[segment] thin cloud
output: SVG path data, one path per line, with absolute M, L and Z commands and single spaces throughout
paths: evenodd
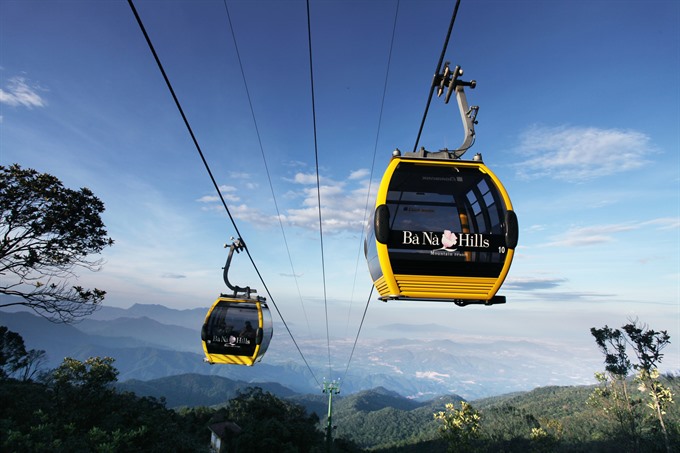
M 524 231 L 529 232 L 542 231 L 546 229 L 546 225 L 536 224 L 534 225 L 532 225 L 524 230 Z
M 33 87 L 29 86 L 25 78 L 21 77 L 14 77 L 9 79 L 5 89 L 0 88 L 0 104 L 5 104 L 15 107 L 22 106 L 30 109 L 34 107 L 44 107 L 47 103 L 36 91 Z
M 383 325 L 375 327 L 378 330 L 392 331 L 401 332 L 408 331 L 412 333 L 420 333 L 443 332 L 449 332 L 451 331 L 450 327 L 432 323 L 426 324 L 407 324 L 396 323 L 392 324 Z
M 566 282 L 567 280 L 563 278 L 551 278 L 529 277 L 517 278 L 509 279 L 504 283 L 503 287 L 507 289 L 523 291 L 532 291 L 556 288 Z
M 657 229 L 661 230 L 665 230 L 680 229 L 680 217 L 670 218 L 663 218 L 655 219 L 650 221 L 644 222 L 641 226 L 653 225 L 657 226 Z
M 600 129 L 592 127 L 540 127 L 536 126 L 522 135 L 519 148 L 528 158 L 516 165 L 518 176 L 528 179 L 547 177 L 572 182 L 581 182 L 636 169 L 648 163 L 644 156 L 648 154 L 652 148 L 650 138 L 641 132 L 612 129 Z
M 366 178 L 370 173 L 368 169 L 359 169 L 354 171 L 350 174 L 348 179 L 353 180 Z
M 296 274 L 290 273 L 279 273 L 279 275 L 283 277 L 293 278 L 299 278 L 303 277 L 304 274 L 302 273 L 294 273 Z
M 229 172 L 229 178 L 234 179 L 249 179 L 253 176 L 252 175 L 246 172 L 235 172 L 231 171 L 233 172 Z M 220 188 L 224 187 L 226 186 L 222 186 Z
M 531 294 L 535 297 L 534 298 L 546 301 L 568 302 L 573 301 L 593 301 L 599 299 L 608 299 L 619 296 L 617 294 L 611 293 L 580 292 L 574 291 L 557 291 L 555 292 L 535 292 Z
M 222 196 L 226 201 L 235 202 L 239 202 L 241 198 L 233 193 L 239 191 L 236 187 L 224 185 L 220 185 L 219 189 Z M 216 203 L 220 201 L 220 197 L 216 195 L 207 195 L 195 200 L 201 203 Z
M 186 278 L 186 275 L 173 273 L 165 273 L 160 277 L 167 279 L 182 279 Z
M 572 247 L 585 246 L 603 243 L 612 242 L 616 233 L 635 230 L 640 228 L 639 224 L 626 223 L 624 224 L 596 225 L 584 227 L 576 227 L 568 230 L 556 240 L 546 245 L 549 246 L 561 246 Z
M 599 225 L 595 225 L 584 227 L 575 227 L 571 228 L 551 242 L 544 246 L 574 247 L 595 245 L 604 243 L 613 242 L 617 233 L 632 231 L 642 229 L 640 228 L 654 227 L 658 230 L 676 229 L 680 227 L 680 219 L 676 218 L 660 218 L 642 222 L 628 222 L 616 224 Z

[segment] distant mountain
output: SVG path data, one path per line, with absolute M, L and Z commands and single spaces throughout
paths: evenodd
M 197 352 L 200 341 L 200 324 L 194 329 L 161 323 L 157 319 L 146 316 L 136 317 L 130 317 L 126 316 L 107 320 L 86 319 L 76 325 L 77 329 L 87 334 L 108 337 L 123 337 L 134 338 L 147 345 L 164 349 Z
M 298 393 L 320 392 L 320 380 L 326 373 L 333 375 L 332 370 L 327 370 L 328 352 L 326 344 L 313 337 L 298 337 L 294 345 L 283 329 L 277 329 L 263 361 L 252 367 L 210 365 L 204 364 L 199 331 L 205 315 L 205 309 L 175 310 L 159 305 L 136 304 L 127 309 L 104 307 L 93 315 L 73 325 L 54 324 L 27 311 L 0 311 L 0 323 L 21 334 L 29 348 L 46 350 L 51 368 L 58 366 L 66 355 L 83 361 L 91 356 L 109 356 L 115 358 L 120 382 L 130 379 L 147 380 L 191 373 L 225 377 L 250 383 L 276 382 Z M 426 401 L 443 394 L 456 394 L 472 399 L 526 390 L 548 385 L 576 385 L 593 383 L 593 370 L 601 369 L 601 357 L 593 361 L 577 349 L 528 341 L 485 339 L 464 342 L 451 339 L 442 334 L 422 336 L 422 329 L 433 331 L 435 325 L 418 326 L 390 325 L 388 329 L 402 329 L 405 335 L 416 336 L 393 339 L 362 338 L 354 352 L 351 365 L 343 378 L 342 387 L 344 395 L 381 387 L 418 401 Z M 333 342 L 333 359 L 348 357 L 352 346 L 351 342 Z M 301 360 L 298 348 L 304 352 L 305 361 Z
M 281 398 L 288 398 L 297 394 L 291 390 L 276 383 L 262 383 L 254 384 L 243 381 L 237 381 L 222 377 L 197 374 L 183 374 L 145 381 L 134 379 L 115 384 L 118 390 L 132 392 L 139 396 L 151 396 L 158 399 L 165 397 L 167 407 L 172 408 L 183 406 L 212 406 L 222 404 L 237 396 L 239 391 L 251 387 L 256 386 Z
M 125 317 L 132 318 L 139 318 L 146 317 L 163 324 L 182 326 L 195 326 L 199 330 L 210 307 L 179 310 L 170 308 L 157 304 L 134 304 L 126 309 L 104 306 L 95 312 L 87 319 L 107 321 Z
M 356 393 L 343 399 L 340 407 L 362 412 L 370 412 L 377 411 L 384 408 L 389 407 L 400 410 L 409 411 L 422 406 L 423 404 L 413 400 L 405 398 L 397 393 L 381 387 Z
M 46 350 L 48 361 L 46 365 L 51 368 L 58 366 L 65 357 L 79 358 L 79 351 L 86 349 L 98 350 L 103 349 L 110 350 L 110 345 L 115 344 L 117 349 L 140 348 L 145 346 L 145 342 L 129 337 L 109 337 L 85 334 L 73 325 L 52 323 L 44 318 L 25 312 L 7 313 L 0 310 L 0 325 L 6 326 L 12 331 L 19 333 L 23 338 L 27 349 Z

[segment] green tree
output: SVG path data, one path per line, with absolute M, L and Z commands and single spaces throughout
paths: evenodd
M 113 367 L 114 358 L 108 357 L 92 357 L 83 362 L 69 357 L 66 357 L 60 366 L 52 371 L 52 377 L 55 387 L 75 387 L 90 390 L 98 393 L 117 380 L 118 370 Z
M 316 414 L 308 415 L 302 406 L 284 401 L 258 387 L 251 387 L 242 392 L 236 397 L 229 401 L 226 407 L 218 413 L 213 421 L 229 420 L 239 425 L 243 429 L 238 439 L 239 451 L 313 452 L 318 451 L 324 445 L 322 432 L 317 429 L 319 420 Z
M 669 388 L 663 385 L 659 379 L 658 365 L 663 357 L 662 351 L 670 342 L 670 337 L 666 331 L 656 331 L 649 329 L 644 325 L 639 327 L 635 321 L 621 327 L 628 337 L 638 361 L 633 367 L 637 372 L 636 380 L 639 384 L 639 390 L 646 393 L 649 398 L 646 405 L 652 412 L 653 417 L 657 419 L 663 436 L 666 450 L 670 453 L 671 449 L 668 432 L 664 420 L 667 407 L 673 403 L 673 395 Z
M 601 408 L 604 413 L 615 421 L 618 427 L 618 433 L 634 451 L 639 451 L 639 440 L 641 436 L 641 425 L 642 421 L 641 400 L 633 395 L 628 380 L 628 376 L 632 369 L 632 364 L 628 356 L 626 338 L 622 331 L 605 326 L 599 329 L 591 327 L 591 334 L 595 337 L 595 341 L 605 357 L 605 372 L 599 372 L 594 375 L 600 384 L 593 392 L 589 399 L 589 404 Z
M 0 276 L 0 293 L 12 297 L 2 299 L 0 306 L 23 305 L 29 307 L 42 316 L 54 321 L 69 322 L 92 313 L 104 298 L 106 292 L 97 288 L 89 289 L 69 284 L 69 279 L 75 277 L 78 268 L 96 271 L 101 269 L 102 260 L 93 260 L 88 256 L 100 253 L 105 247 L 113 244 L 113 240 L 107 237 L 107 232 L 100 215 L 104 210 L 104 204 L 86 187 L 77 191 L 64 187 L 61 181 L 54 176 L 31 169 L 22 169 L 17 163 L 8 167 L 0 166 Z
M 0 387 L 0 451 L 98 452 L 198 452 L 207 451 L 209 437 L 206 427 L 209 413 L 199 413 L 194 417 L 186 418 L 175 412 L 166 408 L 162 399 L 140 398 L 131 393 L 118 393 L 111 385 L 119 373 L 113 366 L 113 359 L 95 357 L 82 362 L 69 358 L 51 374 L 51 379 L 47 383 L 12 380 L 4 381 Z
M 529 444 L 530 434 L 535 430 L 541 428 L 541 425 L 534 415 L 526 409 L 517 407 L 509 403 L 504 403 L 495 407 L 484 409 L 481 413 L 483 420 L 481 432 L 481 437 L 500 450 L 517 451 L 525 451 L 529 449 Z
M 26 350 L 23 339 L 18 333 L 10 331 L 6 326 L 0 326 L 0 379 L 4 379 L 10 377 L 15 377 L 22 380 L 30 380 L 38 371 L 45 360 L 45 351 L 41 350 Z
M 480 422 L 481 418 L 478 412 L 470 405 L 464 401 L 461 401 L 461 408 L 457 410 L 452 403 L 445 404 L 445 411 L 440 411 L 434 414 L 434 419 L 440 423 L 439 430 L 440 436 L 448 442 L 448 451 L 453 452 L 463 452 L 474 451 L 473 441 L 479 437 L 480 433 Z
M 645 428 L 645 415 L 643 411 L 645 406 L 650 409 L 652 418 L 655 419 L 662 434 L 666 451 L 671 451 L 669 436 L 664 420 L 667 407 L 673 403 L 673 394 L 659 379 L 658 365 L 663 357 L 662 351 L 670 342 L 670 337 L 666 331 L 655 331 L 639 325 L 636 319 L 620 329 L 613 329 L 607 326 L 599 329 L 591 327 L 591 332 L 598 346 L 605 356 L 605 373 L 596 373 L 596 377 L 601 384 L 591 395 L 589 403 L 600 408 L 617 422 L 621 433 L 627 438 L 632 451 L 639 451 Z M 639 383 L 638 390 L 643 393 L 635 393 L 630 385 L 629 374 L 635 369 L 635 382 Z M 638 361 L 633 364 L 628 353 L 630 347 Z

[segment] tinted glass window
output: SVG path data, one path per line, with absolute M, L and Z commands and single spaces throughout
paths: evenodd
M 209 353 L 231 355 L 245 355 L 249 356 L 253 354 L 256 344 L 255 340 L 259 322 L 257 305 L 253 303 L 220 301 L 212 311 L 207 323 L 207 337 L 206 344 Z
M 505 207 L 499 192 L 490 176 L 475 167 L 440 165 L 401 162 L 395 171 L 389 185 L 386 203 L 390 211 L 390 237 L 388 248 L 394 272 L 427 275 L 455 275 L 496 276 L 500 271 L 506 252 L 503 220 L 505 216 Z

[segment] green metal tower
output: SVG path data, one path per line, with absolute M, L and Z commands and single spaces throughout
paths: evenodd
M 334 394 L 338 394 L 340 391 L 339 384 L 335 381 L 330 382 L 324 381 L 324 385 L 323 392 L 328 394 L 328 412 L 327 419 L 326 436 L 327 452 L 331 453 L 332 447 L 332 432 L 333 428 L 332 423 L 332 399 Z

